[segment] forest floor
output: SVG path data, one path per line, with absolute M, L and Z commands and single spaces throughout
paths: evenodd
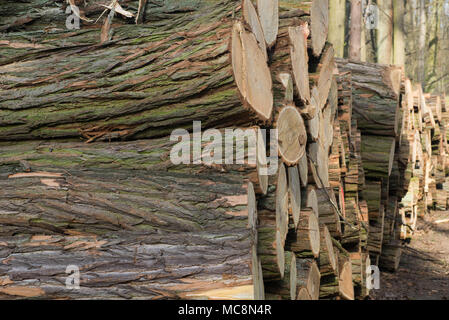
M 449 300 L 449 221 L 437 223 L 439 221 L 449 219 L 449 211 L 443 212 L 435 211 L 423 218 L 419 218 L 417 229 L 412 240 L 402 251 L 402 256 L 399 270 L 395 273 L 381 272 L 381 281 L 379 290 L 371 290 L 370 299 L 380 300 Z

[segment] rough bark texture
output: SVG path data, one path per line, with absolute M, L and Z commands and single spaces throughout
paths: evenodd
M 0 71 L 4 76 L 3 86 L 0 90 L 0 139 L 27 139 L 83 136 L 87 139 L 142 138 L 168 135 L 174 128 L 186 128 L 193 121 L 203 121 L 203 127 L 222 126 L 233 123 L 247 122 L 252 118 L 250 108 L 243 108 L 241 96 L 247 101 L 251 99 L 237 89 L 232 70 L 230 52 L 232 17 L 241 1 L 167 1 L 162 4 L 148 4 L 145 9 L 151 13 L 152 19 L 150 23 L 142 25 L 120 25 L 116 27 L 112 41 L 97 44 L 97 28 L 66 32 L 40 33 L 31 40 L 25 40 L 27 32 L 9 34 L 10 41 L 0 58 Z M 260 117 L 270 120 L 270 113 Z M 59 15 L 65 15 L 57 10 Z

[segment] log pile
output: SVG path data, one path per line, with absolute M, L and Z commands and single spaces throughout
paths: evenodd
M 410 238 L 418 216 L 431 208 L 446 209 L 449 195 L 447 126 L 449 118 L 442 96 L 427 95 L 411 84 L 397 67 L 334 59 L 333 45 L 327 42 L 329 1 L 235 0 L 198 1 L 168 0 L 162 2 L 124 1 L 102 20 L 94 23 L 107 1 L 95 0 L 79 4 L 83 29 L 65 30 L 65 7 L 55 7 L 54 1 L 29 1 L 10 11 L 7 20 L 0 22 L 0 32 L 6 33 L 0 63 L 0 298 L 78 299 L 83 298 L 124 299 L 281 299 L 304 300 L 333 299 L 362 299 L 368 296 L 366 268 L 374 263 L 389 272 L 398 269 L 401 241 Z M 67 266 L 76 265 L 80 272 L 80 290 L 66 289 Z M 43 30 L 50 13 L 58 12 L 52 30 Z M 20 16 L 38 6 L 45 8 L 23 20 Z M 231 128 L 234 133 L 230 140 L 219 140 Z

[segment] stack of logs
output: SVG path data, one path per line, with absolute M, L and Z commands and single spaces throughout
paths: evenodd
M 449 181 L 445 181 L 448 150 L 444 98 L 424 94 L 420 88 L 414 88 L 398 67 L 335 59 L 332 44 L 326 42 L 328 26 L 328 0 L 300 1 L 199 0 L 125 1 L 105 18 L 104 24 L 92 22 L 108 1 L 94 0 L 81 6 L 80 18 L 88 27 L 76 31 L 63 29 L 65 8 L 59 8 L 54 30 L 42 30 L 50 14 L 57 12 L 53 1 L 30 1 L 11 11 L 0 27 L 5 39 L 0 44 L 6 48 L 0 56 L 0 244 L 0 299 L 27 297 L 53 299 L 101 298 L 148 299 L 362 299 L 368 296 L 366 268 L 373 264 L 394 271 L 399 265 L 401 240 L 409 237 L 416 222 L 416 216 L 431 207 L 446 208 Z M 81 278 L 79 291 L 66 288 L 67 266 L 78 266 Z M 236 164 L 232 150 L 235 144 L 245 147 L 244 161 Z M 245 133 L 224 142 L 218 139 L 230 127 Z M 196 121 L 201 121 L 202 129 L 218 128 L 198 136 L 189 134 Z M 20 15 L 38 6 L 45 8 L 23 20 Z M 204 160 L 225 155 L 220 164 Z M 263 134 L 277 128 L 274 139 Z M 129 15 L 145 21 L 136 25 Z M 244 139 L 252 135 L 254 148 Z M 114 35 L 105 41 L 104 30 Z M 181 153 L 181 162 L 172 160 Z

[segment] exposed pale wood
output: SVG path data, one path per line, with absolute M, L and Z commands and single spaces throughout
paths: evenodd
M 240 22 L 235 22 L 232 35 L 232 56 L 234 75 L 235 79 L 245 103 L 251 108 L 264 120 L 270 120 L 273 108 L 272 83 L 271 74 L 266 62 L 266 53 L 261 50 L 254 34 L 246 31 Z M 236 61 L 234 64 L 234 58 Z
M 242 13 L 245 21 L 250 27 L 258 43 L 261 50 L 264 55 L 266 60 L 268 59 L 266 44 L 263 30 L 256 10 L 251 0 L 243 0 L 242 9 Z
M 312 180 L 318 188 L 329 188 L 329 169 L 328 171 L 329 163 L 329 158 L 327 153 L 322 144 L 316 142 L 309 144 L 309 150 L 308 154 L 309 160 L 309 172 L 311 172 Z
M 341 227 L 340 219 L 339 215 L 337 211 L 338 207 L 338 202 L 336 199 L 334 191 L 330 187 L 325 189 L 317 189 L 315 190 L 317 205 L 318 205 L 319 219 L 320 224 L 326 225 L 329 231 L 333 237 L 340 237 L 342 232 Z
M 296 258 L 294 253 L 287 251 L 285 253 L 285 266 L 284 277 L 282 280 L 274 281 L 269 281 L 265 283 L 265 289 L 268 297 L 272 300 L 276 299 L 283 300 L 296 300 L 297 290 L 296 291 L 297 281 L 297 273 Z
M 398 133 L 399 119 L 399 102 L 400 86 L 402 75 L 402 71 L 399 67 L 387 65 L 380 65 L 369 63 L 365 63 L 336 59 L 340 71 L 351 71 L 352 91 L 353 115 L 357 120 L 357 124 L 363 135 L 368 134 L 374 135 L 391 136 L 395 137 Z
M 317 107 L 320 109 L 323 109 L 328 99 L 330 89 L 332 84 L 333 76 L 333 72 L 335 67 L 334 62 L 334 49 L 331 43 L 326 43 L 322 53 L 317 64 L 312 61 L 309 65 L 309 69 L 310 79 L 312 83 L 312 87 L 316 85 L 318 92 L 318 103 Z
M 351 18 L 350 29 L 349 50 L 348 56 L 350 60 L 361 61 L 362 30 L 362 18 L 363 14 L 362 5 L 362 0 L 351 0 L 350 20 Z
M 278 0 L 257 0 L 257 8 L 261 25 L 264 33 L 266 43 L 268 47 L 272 47 L 276 42 L 278 32 L 279 24 L 279 5 Z

